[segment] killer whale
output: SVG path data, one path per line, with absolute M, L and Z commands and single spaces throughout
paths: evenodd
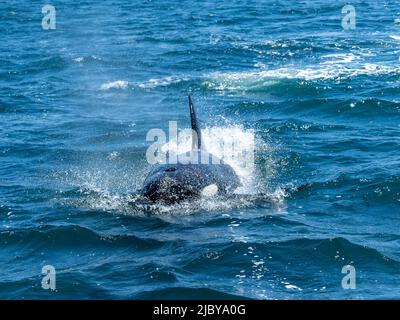
M 227 195 L 232 194 L 241 184 L 240 180 L 232 167 L 221 160 L 212 154 L 207 152 L 202 142 L 201 130 L 191 96 L 189 94 L 189 108 L 192 132 L 192 150 L 184 154 L 178 155 L 178 159 L 188 159 L 188 161 L 179 161 L 175 164 L 161 164 L 153 168 L 145 179 L 141 190 L 141 194 L 152 202 L 175 203 L 189 199 L 198 198 L 202 196 Z

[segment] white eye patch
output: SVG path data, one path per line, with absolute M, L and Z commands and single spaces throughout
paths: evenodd
M 210 197 L 216 195 L 218 192 L 218 186 L 216 184 L 212 184 L 207 186 L 201 191 L 201 196 Z

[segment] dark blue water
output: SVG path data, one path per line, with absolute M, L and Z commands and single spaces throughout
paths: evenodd
M 341 22 L 344 1 L 127 1 L 51 1 L 56 9 L 56 30 L 42 30 L 42 1 L 1 1 L 0 9 L 0 299 L 204 298 L 307 299 L 357 299 L 400 298 L 400 7 L 398 1 L 355 1 L 356 30 L 343 30 Z M 238 138 L 247 131 L 255 134 L 255 170 L 249 175 L 240 177 L 247 182 L 244 196 L 236 200 L 208 199 L 172 206 L 141 207 L 129 194 L 138 189 L 151 167 L 146 160 L 146 133 L 153 128 L 168 129 L 168 121 L 176 120 L 181 129 L 188 126 L 187 92 L 192 93 L 204 128 L 236 127 Z M 56 270 L 56 292 L 41 288 L 42 268 L 51 264 Z M 349 264 L 356 269 L 356 290 L 343 290 L 341 268 Z M 215 137 L 208 136 L 209 146 Z

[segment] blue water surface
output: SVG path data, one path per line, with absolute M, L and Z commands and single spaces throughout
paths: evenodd
M 344 1 L 250 0 L 197 1 L 193 0 L 49 1 L 56 8 L 56 30 L 42 29 L 44 1 L 0 1 L 0 299 L 151 299 L 155 298 L 364 299 L 400 299 L 400 1 L 354 1 L 356 29 L 344 29 L 342 24 Z M 253 132 L 255 137 L 255 167 L 245 191 L 246 196 L 235 200 L 208 199 L 171 206 L 142 207 L 129 195 L 139 189 L 151 166 L 146 160 L 146 133 L 153 128 L 168 129 L 168 121 L 177 121 L 180 128 L 189 128 L 187 95 L 191 92 L 204 128 L 236 127 L 241 132 Z M 42 267 L 52 265 L 56 271 L 56 291 L 42 289 Z M 352 264 L 356 271 L 356 289 L 342 288 L 342 267 Z

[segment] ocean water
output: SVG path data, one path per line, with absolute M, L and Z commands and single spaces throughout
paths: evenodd
M 400 295 L 400 9 L 398 1 L 353 1 L 356 12 L 355 29 L 344 29 L 342 24 L 344 1 L 208 1 L 181 0 L 171 1 L 50 1 L 56 10 L 56 30 L 42 29 L 42 1 L 0 1 L 0 299 L 145 299 L 152 298 L 351 299 L 399 299 Z M 233 163 L 244 183 L 241 194 L 231 199 L 207 198 L 172 206 L 143 206 L 133 195 L 140 187 L 151 166 L 146 160 L 146 135 L 153 127 L 168 130 L 168 121 L 177 121 L 179 129 L 189 128 L 187 93 L 192 94 L 204 131 L 206 146 L 212 150 L 219 139 L 254 141 L 254 171 L 239 170 L 241 163 Z M 56 290 L 42 289 L 42 267 L 52 265 L 56 272 Z M 344 289 L 342 268 L 348 264 L 356 268 L 355 289 Z

